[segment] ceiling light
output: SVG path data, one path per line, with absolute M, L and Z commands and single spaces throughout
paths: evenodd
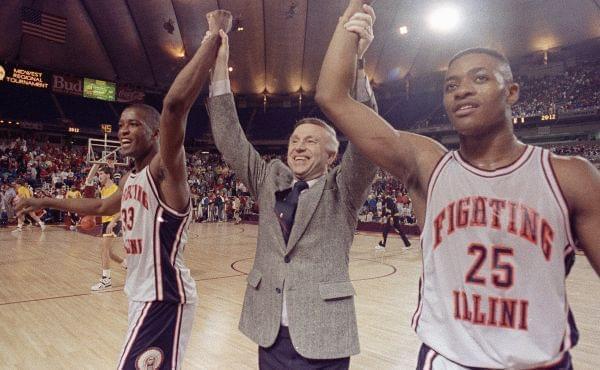
M 404 35 L 408 33 L 408 29 L 407 26 L 403 26 L 399 27 L 399 33 L 402 35 Z
M 431 12 L 428 18 L 428 22 L 430 27 L 435 31 L 442 32 L 448 32 L 454 30 L 458 24 L 460 16 L 458 8 L 453 5 L 449 4 L 442 4 Z
M 233 67 L 229 67 L 228 69 L 230 73 L 231 72 L 233 71 Z
M 242 26 L 238 26 L 237 29 L 237 31 L 244 31 L 244 27 Z
M 180 59 L 181 59 L 185 58 L 186 54 L 185 47 L 183 46 L 166 46 L 166 51 L 174 57 Z

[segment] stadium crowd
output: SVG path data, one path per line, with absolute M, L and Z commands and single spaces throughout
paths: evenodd
M 515 77 L 515 81 L 520 85 L 520 95 L 519 100 L 512 108 L 513 118 L 526 117 L 534 117 L 548 114 L 575 113 L 587 111 L 600 111 L 600 75 L 597 71 L 597 60 L 595 61 L 583 61 L 559 74 L 535 78 L 529 78 L 524 75 Z M 443 107 L 441 105 L 427 117 L 417 122 L 414 128 L 420 128 L 438 126 L 450 126 L 449 121 Z
M 563 73 L 555 76 L 548 76 L 534 79 L 521 76 L 516 78 L 517 83 L 521 86 L 520 101 L 513 106 L 513 117 L 522 117 L 537 116 L 554 113 L 575 112 L 600 109 L 600 76 L 597 72 L 597 64 L 591 61 L 580 64 L 575 68 L 570 68 Z
M 85 148 L 73 146 L 69 147 L 18 138 L 14 140 L 0 140 L 0 182 L 2 186 L 0 192 L 2 217 L 3 223 L 14 217 L 13 205 L 16 183 L 21 182 L 32 189 L 36 197 L 65 197 L 69 191 L 80 190 L 84 193 L 84 181 L 91 167 L 85 161 Z M 231 221 L 240 222 L 243 217 L 253 214 L 258 214 L 258 204 L 250 195 L 246 186 L 237 179 L 234 173 L 218 154 L 211 154 L 204 152 L 188 153 L 188 177 L 192 195 L 193 217 L 197 222 L 218 222 Z M 368 198 L 360 212 L 360 220 L 364 222 L 379 222 L 385 203 L 392 201 L 396 204 L 405 223 L 415 223 L 412 205 L 405 186 L 396 179 L 383 171 L 379 171 L 372 185 Z M 600 162 L 600 143 L 590 142 L 585 143 L 554 145 L 548 146 L 555 154 L 583 156 L 593 162 Z M 64 216 L 61 212 L 49 211 L 44 216 L 47 222 L 62 222 Z M 276 158 L 284 160 L 284 156 L 272 154 L 263 156 L 267 161 Z M 117 182 L 125 168 L 117 168 L 114 178 Z M 86 196 L 97 196 L 97 179 L 94 179 L 94 190 Z
M 21 181 L 34 191 L 35 196 L 66 197 L 68 191 L 74 189 L 84 189 L 84 181 L 91 167 L 86 161 L 86 147 L 72 145 L 68 146 L 37 141 L 24 133 L 19 139 L 0 138 L 0 205 L 4 215 L 10 218 L 14 216 L 12 206 L 16 182 Z M 537 116 L 552 113 L 591 111 L 600 112 L 600 76 L 597 72 L 597 60 L 579 60 L 576 64 L 565 68 L 562 73 L 530 79 L 524 75 L 514 77 L 521 87 L 520 100 L 513 108 L 513 117 Z M 188 177 L 192 194 L 195 220 L 213 222 L 232 220 L 238 222 L 243 216 L 258 213 L 258 204 L 250 197 L 247 189 L 218 155 L 204 152 L 188 153 Z M 359 218 L 364 221 L 377 221 L 381 216 L 382 203 L 394 201 L 409 221 L 414 221 L 406 189 L 394 178 L 380 171 L 374 182 Z M 600 163 L 600 145 L 596 142 L 547 146 L 555 153 L 566 155 L 581 155 L 596 164 Z M 428 118 L 417 122 L 415 128 L 424 127 L 450 125 L 444 110 L 440 105 Z M 62 213 L 53 211 L 47 213 L 46 218 L 62 222 Z M 93 189 L 87 189 L 89 197 L 97 196 L 98 181 L 96 177 Z M 285 162 L 285 156 L 276 154 L 263 156 L 267 161 L 277 157 Z M 117 167 L 116 180 L 128 169 Z
M 580 156 L 585 158 L 596 165 L 600 164 L 600 143 L 590 142 L 585 143 L 569 144 L 550 145 L 548 148 L 554 153 L 559 155 L 574 156 Z
M 21 184 L 31 189 L 35 197 L 51 197 L 60 198 L 67 197 L 80 190 L 86 197 L 99 197 L 98 177 L 92 178 L 92 186 L 85 186 L 85 180 L 91 168 L 85 161 L 86 148 L 37 142 L 32 139 L 18 138 L 13 140 L 0 139 L 0 225 L 5 225 L 15 217 L 13 206 L 17 188 Z M 244 218 L 256 219 L 260 207 L 250 195 L 246 186 L 237 179 L 235 174 L 219 155 L 198 151 L 187 155 L 188 179 L 192 195 L 193 219 L 197 222 L 220 222 L 233 221 L 238 223 Z M 412 205 L 405 186 L 394 177 L 380 170 L 373 183 L 368 197 L 360 211 L 360 221 L 365 222 L 380 222 L 384 219 L 386 205 L 395 204 L 404 223 L 412 224 L 416 221 L 412 209 Z M 557 154 L 582 156 L 594 163 L 600 163 L 600 142 L 593 141 L 563 144 L 547 145 L 550 150 Z M 62 223 L 65 215 L 59 211 L 49 210 L 41 216 L 46 223 Z M 285 155 L 271 154 L 262 156 L 267 161 L 276 158 L 285 161 Z M 113 178 L 118 181 L 127 168 L 117 167 Z
M 85 147 L 63 146 L 47 143 L 40 143 L 30 139 L 18 138 L 13 140 L 0 140 L 0 182 L 2 186 L 0 191 L 2 218 L 3 225 L 15 217 L 13 206 L 16 187 L 20 184 L 30 188 L 36 197 L 47 197 L 64 198 L 70 191 L 80 191 L 90 197 L 98 197 L 98 182 L 97 177 L 93 179 L 93 192 L 86 188 L 85 180 L 91 168 L 85 161 Z M 234 173 L 218 154 L 211 154 L 204 152 L 188 153 L 188 179 L 192 195 L 193 217 L 197 222 L 222 222 L 229 221 L 240 222 L 245 215 L 258 214 L 258 204 L 250 195 L 246 186 L 237 179 Z M 390 175 L 380 171 L 374 181 L 368 198 L 361 211 L 361 221 L 378 221 L 382 216 L 382 204 L 388 199 L 394 200 L 409 222 L 414 222 L 410 200 L 403 185 Z M 49 210 L 43 217 L 47 223 L 63 222 L 64 216 L 62 212 Z M 285 160 L 283 155 L 271 154 L 262 156 L 266 160 L 278 159 Z M 116 183 L 127 168 L 116 168 L 114 176 Z

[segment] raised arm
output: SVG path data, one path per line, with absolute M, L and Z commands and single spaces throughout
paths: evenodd
M 339 20 L 324 60 L 317 86 L 316 101 L 327 116 L 371 161 L 398 177 L 413 189 L 423 190 L 436 163 L 445 152 L 444 148 L 431 139 L 415 134 L 398 131 L 392 127 L 376 113 L 353 99 L 349 93 L 353 86 L 356 55 L 358 47 L 359 33 L 371 26 L 374 15 L 372 8 L 365 4 L 370 1 L 350 0 L 348 8 Z
M 178 74 L 164 99 L 160 122 L 159 135 L 159 158 L 152 161 L 150 169 L 152 173 L 159 181 L 162 195 L 167 204 L 179 210 L 183 210 L 188 205 L 189 195 L 185 158 L 184 141 L 188 114 L 199 94 L 203 85 L 209 76 L 209 72 L 213 65 L 220 41 L 218 30 L 223 29 L 227 32 L 231 27 L 231 14 L 224 10 L 217 10 L 206 14 L 212 36 L 205 39 L 190 61 Z
M 93 184 L 93 181 L 92 181 L 94 177 L 98 171 L 100 167 L 100 164 L 93 164 L 91 168 L 86 177 L 85 184 L 87 186 L 89 186 Z
M 230 86 L 228 66 L 229 52 L 228 36 L 224 32 L 220 32 L 221 42 L 211 80 L 211 96 L 207 103 L 213 137 L 215 144 L 225 160 L 233 169 L 236 174 L 254 196 L 258 196 L 258 192 L 267 172 L 267 164 L 247 139 L 240 124 Z
M 363 154 L 359 152 L 356 146 L 349 142 L 340 165 L 340 174 L 338 177 L 339 186 L 343 193 L 351 212 L 356 212 L 363 204 L 378 168 L 371 163 Z M 374 38 L 372 31 L 372 23 L 369 23 L 370 27 L 359 34 L 359 37 L 357 54 L 352 56 L 353 59 L 358 59 L 355 81 L 352 89 L 351 94 L 354 99 L 377 112 L 378 109 L 374 94 L 364 68 L 365 64 L 364 55 L 369 47 Z M 374 18 L 369 21 L 374 22 Z

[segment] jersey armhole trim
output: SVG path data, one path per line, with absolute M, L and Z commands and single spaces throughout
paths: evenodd
M 161 207 L 170 213 L 178 217 L 186 217 L 190 213 L 191 207 L 191 198 L 188 198 L 188 201 L 185 212 L 181 212 L 177 211 L 170 207 L 163 201 L 159 195 L 158 189 L 155 183 L 151 173 L 149 169 L 151 167 L 149 166 L 146 167 L 147 176 L 149 180 L 150 186 L 153 192 Z
M 571 246 L 575 246 L 574 238 L 572 234 L 569 209 L 563 192 L 558 183 L 556 175 L 550 159 L 550 152 L 546 149 L 542 150 L 541 161 L 542 167 L 546 180 L 557 203 L 563 217 L 564 225 L 567 236 L 567 239 Z
M 429 179 L 427 188 L 426 209 L 429 204 L 430 198 L 440 173 L 452 156 L 452 152 L 448 152 L 439 159 L 434 168 Z
M 155 286 L 155 290 L 156 300 L 161 301 L 163 300 L 164 292 L 163 293 L 162 270 L 160 234 L 160 225 L 162 217 L 163 207 L 157 207 L 156 212 L 154 217 L 153 228 L 153 254 Z
M 422 254 L 421 258 L 422 266 L 421 275 L 419 281 L 419 289 L 417 306 L 411 320 L 411 326 L 414 331 L 418 334 L 418 326 L 423 306 L 424 301 L 425 281 L 425 272 L 423 252 L 423 241 L 421 236 L 420 240 L 421 254 Z

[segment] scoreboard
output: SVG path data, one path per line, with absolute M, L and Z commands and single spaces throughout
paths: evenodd
M 549 121 L 556 122 L 558 119 L 558 115 L 554 113 L 550 113 L 552 114 L 546 114 L 537 116 L 517 117 L 513 117 L 513 125 L 530 123 L 544 121 Z
M 115 83 L 87 78 L 84 78 L 84 84 L 83 95 L 84 97 L 97 99 L 109 101 L 115 101 L 116 93 L 116 85 Z

